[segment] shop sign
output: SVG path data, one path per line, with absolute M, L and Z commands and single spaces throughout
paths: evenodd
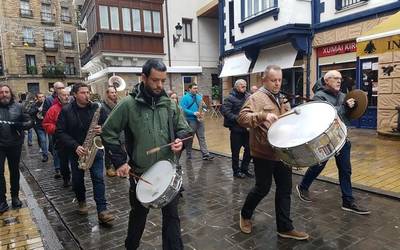
M 317 53 L 318 51 L 318 57 L 334 56 L 333 55 L 355 52 L 356 52 L 356 42 L 354 41 L 351 42 L 349 42 L 332 45 L 327 46 L 318 48 Z
M 396 51 L 400 50 L 400 35 L 396 35 L 394 36 L 386 37 L 373 40 L 366 41 L 360 42 L 357 43 L 357 54 L 358 56 L 371 55 L 384 53 L 390 51 Z

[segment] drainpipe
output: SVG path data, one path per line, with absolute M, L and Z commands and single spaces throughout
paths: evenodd
M 3 74 L 5 78 L 5 83 L 8 84 L 7 81 L 8 79 L 7 74 L 6 63 L 5 50 L 5 46 L 6 44 L 3 38 L 3 27 L 5 24 L 4 6 L 4 4 L 2 0 L 1 2 L 2 7 L 1 5 L 2 12 L 0 15 L 0 39 L 1 47 L 3 70 Z
M 166 9 L 165 13 L 166 17 L 167 35 L 167 40 L 168 58 L 168 66 L 171 67 L 171 48 L 170 44 L 169 23 L 168 5 L 168 0 L 165 0 L 165 5 Z M 169 85 L 171 92 L 172 90 L 172 78 L 171 73 L 168 73 L 169 81 Z
M 311 92 L 310 88 L 311 84 L 310 81 L 310 77 L 311 71 L 310 73 L 311 60 L 312 44 L 311 40 L 312 42 L 313 33 L 311 36 L 307 38 L 307 51 L 306 68 L 306 97 L 309 98 L 310 98 Z

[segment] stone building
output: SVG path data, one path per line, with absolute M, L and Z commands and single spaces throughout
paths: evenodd
M 61 81 L 69 85 L 83 80 L 80 76 L 79 49 L 76 42 L 76 16 L 72 0 L 0 0 L 0 47 L 1 51 L 0 60 L 0 83 L 7 83 L 13 88 L 15 93 L 29 92 L 34 93 L 41 92 L 47 94 L 51 88 L 53 83 L 57 81 Z

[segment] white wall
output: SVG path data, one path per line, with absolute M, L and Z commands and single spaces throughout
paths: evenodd
M 320 21 L 323 22 L 329 21 L 338 18 L 351 15 L 357 13 L 365 11 L 369 9 L 375 8 L 381 6 L 395 2 L 399 1 L 397 0 L 371 0 L 362 4 L 361 4 L 356 7 L 342 10 L 338 11 L 335 8 L 335 1 L 333 0 L 324 0 L 325 6 L 325 12 L 321 14 Z
M 242 33 L 237 25 L 242 22 L 241 17 L 241 0 L 234 0 L 235 41 L 237 41 L 283 26 L 289 24 L 311 24 L 311 0 L 279 0 L 278 5 L 279 9 L 278 20 L 275 21 L 272 16 L 261 19 L 255 22 L 244 27 L 244 32 Z M 227 42 L 225 49 L 227 50 L 232 47 L 229 43 L 229 29 L 228 31 L 229 23 L 228 0 L 226 2 L 225 10 L 226 16 L 225 25 L 227 28 L 225 35 L 225 38 Z
M 218 59 L 219 50 L 218 49 L 218 19 L 200 18 L 198 20 L 196 13 L 200 8 L 207 4 L 211 0 L 168 0 L 168 6 L 171 54 L 171 66 L 211 66 L 216 67 Z M 175 32 L 175 27 L 178 22 L 182 25 L 182 18 L 192 19 L 192 36 L 193 42 L 183 42 L 182 36 L 175 46 L 173 46 L 173 35 Z M 165 33 L 164 46 L 165 53 L 168 53 L 166 18 L 164 16 L 164 29 Z M 167 54 L 164 59 L 168 63 L 168 55 Z M 164 14 L 166 14 L 165 7 L 166 5 L 164 1 Z

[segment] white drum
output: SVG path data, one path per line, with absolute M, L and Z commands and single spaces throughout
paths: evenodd
M 323 162 L 327 160 L 340 150 L 346 142 L 347 132 L 346 126 L 340 119 L 334 106 L 326 102 L 309 102 L 296 107 L 300 113 L 286 116 L 281 118 L 273 124 L 268 131 L 268 138 L 269 142 L 274 149 L 280 159 L 289 166 L 300 167 L 309 167 Z
M 138 181 L 136 188 L 136 192 L 137 198 L 145 207 L 158 208 L 164 207 L 166 205 L 179 193 L 182 183 L 182 174 L 181 170 L 178 170 L 175 164 L 174 164 L 169 161 L 164 160 L 156 163 L 147 171 L 141 176 L 143 179 L 151 183 L 151 185 L 141 180 Z

